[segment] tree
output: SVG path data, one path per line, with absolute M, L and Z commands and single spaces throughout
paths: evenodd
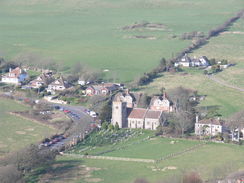
M 139 178 L 135 180 L 134 183 L 150 183 L 146 180 L 141 178 Z
M 112 117 L 112 106 L 110 101 L 107 101 L 103 106 L 99 114 L 99 117 L 101 121 L 110 121 Z
M 117 132 L 119 130 L 119 126 L 117 122 L 114 127 L 114 128 Z
M 155 136 L 163 135 L 163 129 L 162 125 L 159 125 L 156 129 Z
M 209 60 L 209 64 L 212 65 L 216 65 L 217 64 L 216 59 L 213 58 Z
M 183 176 L 183 183 L 203 183 L 202 179 L 201 178 L 198 173 L 194 172 L 190 172 L 192 173 L 188 173 Z
M 176 127 L 180 129 L 181 133 L 182 138 L 183 137 L 185 132 L 192 128 L 194 125 L 194 123 L 191 117 L 190 118 L 190 114 L 189 114 L 185 111 L 178 111 L 175 116 L 176 116 L 176 121 L 175 119 Z
M 186 111 L 190 113 L 192 112 L 193 107 L 194 107 L 199 103 L 195 100 L 191 101 L 190 98 L 191 97 L 197 97 L 197 92 L 192 90 L 187 89 L 182 87 L 178 87 L 173 89 L 168 92 L 169 96 L 169 97 L 174 104 L 176 108 L 176 110 Z
M 0 179 L 2 183 L 24 183 L 23 176 L 22 178 L 22 173 L 12 164 L 4 166 L 2 166 L 0 168 Z
M 234 131 L 237 130 L 237 140 L 240 141 L 240 132 L 243 127 L 244 129 L 244 110 L 240 110 L 242 111 L 237 112 L 231 116 L 228 120 L 228 126 L 231 130 L 232 134 L 232 142 L 234 139 Z

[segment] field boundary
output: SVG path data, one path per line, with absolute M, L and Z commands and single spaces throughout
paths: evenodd
M 189 152 L 191 152 L 200 148 L 208 144 L 207 143 L 207 142 L 199 144 L 198 144 L 184 150 L 179 152 L 169 154 L 169 155 L 162 157 L 161 158 L 156 160 L 155 162 L 158 163 L 162 161 L 170 159 L 178 156 L 183 155 Z
M 23 115 L 15 113 L 16 112 L 8 112 L 8 114 L 18 117 L 22 118 L 23 119 L 27 120 L 40 125 L 45 126 L 51 129 L 56 130 L 57 130 L 57 129 L 50 125 L 46 124 L 43 123 L 37 120 L 23 116 Z
M 119 157 L 103 156 L 98 156 L 86 155 L 70 154 L 65 154 L 67 153 L 64 154 L 62 155 L 69 156 L 77 158 L 88 159 L 93 159 L 108 160 L 120 161 L 135 162 L 150 163 L 155 163 L 156 161 L 152 159 L 146 159 L 130 158 Z

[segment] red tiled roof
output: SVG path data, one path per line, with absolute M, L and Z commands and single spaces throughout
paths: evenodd
M 131 112 L 128 117 L 129 118 L 145 119 L 144 118 L 147 112 L 147 109 L 139 108 L 134 108 L 134 110 L 133 108 Z
M 18 67 L 14 69 L 8 73 L 5 77 L 14 78 L 18 78 L 20 74 L 25 74 L 26 72 L 22 69 L 19 67 Z
M 162 111 L 151 110 L 147 110 L 149 111 L 147 112 L 145 118 L 155 119 L 159 119 L 162 113 Z

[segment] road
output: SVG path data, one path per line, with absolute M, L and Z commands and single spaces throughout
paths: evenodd
M 242 88 L 237 87 L 226 83 L 224 81 L 217 79 L 215 76 L 211 75 L 206 76 L 211 80 L 223 86 L 231 88 L 237 90 L 241 92 L 244 92 L 244 89 Z
M 91 124 L 94 123 L 94 119 L 89 115 L 85 112 L 86 108 L 81 106 L 73 106 L 57 104 L 53 104 L 53 106 L 57 106 L 63 109 L 63 110 L 67 110 L 71 112 L 67 113 L 66 113 L 72 120 L 74 124 L 72 125 L 77 129 L 72 131 L 74 131 L 75 132 L 65 139 L 51 146 L 51 149 L 60 149 L 64 146 L 71 143 L 74 138 L 75 138 L 79 136 L 83 136 L 89 131 L 91 131 Z

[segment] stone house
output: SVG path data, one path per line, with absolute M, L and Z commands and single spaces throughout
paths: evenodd
M 198 117 L 197 117 L 195 125 L 195 134 L 198 135 L 209 135 L 214 136 L 224 132 L 224 122 L 222 120 L 213 118 L 207 119 L 205 119 L 198 121 Z
M 119 87 L 119 86 L 115 84 L 111 83 L 102 83 L 104 84 L 93 85 L 89 86 L 85 91 L 85 92 L 87 96 L 102 95 L 108 95 L 112 93 L 114 91 L 120 88 Z
M 19 67 L 18 67 L 14 69 L 10 68 L 8 73 L 2 76 L 1 82 L 6 83 L 12 84 L 19 85 L 23 82 L 28 78 L 28 75 L 26 71 Z
M 173 104 L 168 98 L 166 95 L 166 94 L 165 92 L 163 96 L 154 96 L 151 100 L 150 105 L 150 109 L 154 110 L 158 110 L 166 112 L 173 112 Z

